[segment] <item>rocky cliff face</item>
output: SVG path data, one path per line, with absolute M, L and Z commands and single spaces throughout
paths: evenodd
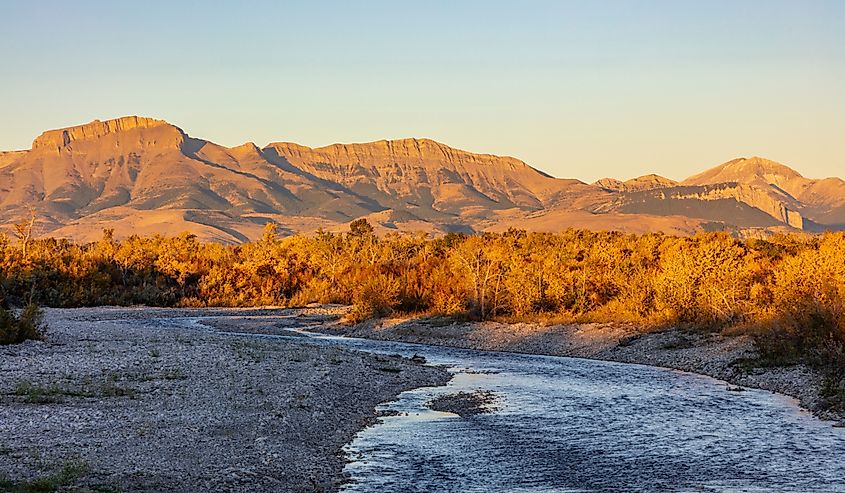
M 58 153 L 72 144 L 79 141 L 95 141 L 108 135 L 115 135 L 135 129 L 160 128 L 165 127 L 178 130 L 178 134 L 184 136 L 180 130 L 164 121 L 150 118 L 134 116 L 129 116 L 116 119 L 104 121 L 95 120 L 87 124 L 49 131 L 43 133 L 33 141 L 32 149 L 54 151 Z M 177 138 L 173 142 L 179 142 Z
M 203 140 L 190 138 L 179 128 L 160 120 L 137 117 L 125 117 L 45 132 L 34 141 L 32 150 L 19 153 L 0 169 L 0 182 L 8 186 L 5 190 L 0 189 L 0 217 L 5 223 L 24 213 L 31 204 L 40 212 L 45 223 L 60 225 L 83 219 L 104 210 L 118 208 L 126 215 L 133 211 L 190 210 L 219 211 L 231 217 L 242 217 L 244 213 L 301 214 L 345 220 L 350 215 L 362 215 L 381 208 L 376 204 L 362 205 L 366 200 L 340 188 L 326 189 L 319 181 L 300 172 L 285 170 L 265 159 L 258 147 L 246 145 L 231 150 Z

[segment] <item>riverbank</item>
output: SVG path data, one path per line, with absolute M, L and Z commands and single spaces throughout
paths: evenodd
M 262 327 L 307 326 L 337 318 L 336 310 L 329 308 L 293 310 L 179 310 L 144 308 L 47 309 L 48 341 L 0 347 L 0 480 L 0 491 L 37 480 L 62 487 L 98 491 L 336 491 L 342 482 L 343 446 L 376 418 L 375 406 L 413 388 L 445 384 L 450 377 L 444 369 L 420 365 L 410 360 L 316 345 L 303 338 L 263 339 L 248 335 L 233 335 L 222 331 L 263 333 Z M 198 325 L 187 316 L 225 316 L 207 325 Z
M 748 335 L 729 336 L 713 333 L 695 333 L 675 329 L 650 333 L 639 333 L 635 327 L 621 324 L 573 324 L 544 326 L 536 323 L 456 322 L 438 317 L 392 318 L 373 320 L 351 326 L 339 324 L 326 326 L 328 332 L 354 337 L 436 345 L 469 349 L 585 358 L 662 367 L 712 376 L 736 386 L 725 389 L 738 391 L 744 386 L 767 390 L 796 398 L 802 406 L 821 418 L 842 423 L 845 416 L 827 410 L 820 391 L 824 383 L 823 375 L 806 366 L 760 368 L 742 364 L 757 356 L 752 339 Z

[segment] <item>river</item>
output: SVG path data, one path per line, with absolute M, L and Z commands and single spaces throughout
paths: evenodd
M 351 460 L 345 471 L 352 479 L 343 492 L 548 492 L 675 491 L 692 492 L 845 492 L 845 431 L 800 410 L 793 399 L 759 390 L 727 391 L 727 383 L 699 375 L 646 366 L 557 357 L 485 352 L 318 335 L 300 331 L 321 343 L 336 344 L 371 352 L 423 356 L 432 364 L 448 365 L 455 376 L 446 387 L 424 388 L 402 393 L 397 401 L 382 405 L 383 410 L 399 412 L 360 432 L 346 450 Z M 467 418 L 428 409 L 425 403 L 438 395 L 475 390 L 492 391 L 497 397 L 496 411 Z
M 307 337 L 313 344 L 327 344 L 380 354 L 422 355 L 429 364 L 446 365 L 454 375 L 446 387 L 420 388 L 400 394 L 398 399 L 379 408 L 391 414 L 358 434 L 345 450 L 350 460 L 344 471 L 351 479 L 342 492 L 768 492 L 845 492 L 845 431 L 800 409 L 794 399 L 762 390 L 729 391 L 727 383 L 701 375 L 647 366 L 562 357 L 490 352 L 332 336 L 311 332 L 293 317 L 274 318 L 294 335 L 253 335 L 268 338 Z M 439 395 L 488 390 L 496 395 L 495 411 L 466 418 L 429 409 L 425 404 Z M 180 319 L 180 324 L 202 325 L 202 317 Z

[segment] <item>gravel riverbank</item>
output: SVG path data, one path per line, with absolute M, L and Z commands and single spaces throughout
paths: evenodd
M 332 332 L 354 337 L 437 345 L 470 349 L 586 358 L 663 367 L 711 376 L 739 386 L 747 386 L 776 392 L 796 398 L 804 408 L 812 411 L 821 418 L 842 422 L 845 416 L 825 411 L 823 399 L 818 395 L 823 382 L 822 376 L 806 366 L 767 368 L 752 368 L 739 364 L 744 359 L 756 356 L 754 345 L 750 337 L 695 333 L 675 330 L 643 334 L 628 326 L 612 324 L 574 324 L 545 326 L 533 323 L 451 322 L 438 318 L 377 319 L 353 326 L 336 325 L 328 326 Z
M 375 406 L 415 387 L 446 384 L 448 372 L 407 360 L 311 344 L 307 340 L 259 338 L 229 334 L 221 330 L 262 333 L 265 326 L 316 324 L 337 316 L 330 308 L 295 310 L 195 310 L 90 308 L 47 311 L 48 340 L 0 348 L 0 491 L 35 479 L 85 491 L 334 491 L 339 487 L 344 460 L 341 448 L 376 418 Z M 235 318 L 213 321 L 214 328 L 165 317 L 212 316 L 240 317 L 245 315 L 272 317 L 248 321 Z

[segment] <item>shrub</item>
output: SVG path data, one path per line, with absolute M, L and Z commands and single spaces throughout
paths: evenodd
M 210 306 L 305 305 L 313 302 L 353 304 L 348 320 L 358 321 L 399 310 L 486 319 L 563 320 L 634 323 L 643 331 L 681 325 L 690 328 L 736 331 L 738 327 L 756 334 L 760 348 L 773 361 L 837 361 L 837 349 L 845 344 L 845 232 L 822 235 L 779 235 L 763 240 L 740 240 L 720 232 L 681 238 L 658 234 L 636 235 L 568 229 L 558 233 L 532 233 L 514 230 L 502 234 L 454 235 L 432 240 L 424 235 L 375 234 L 365 221 L 357 221 L 346 235 L 327 232 L 282 238 L 270 227 L 259 241 L 232 246 L 199 242 L 192 235 L 133 237 L 118 241 L 108 232 L 101 241 L 82 245 L 50 238 L 31 239 L 26 251 L 0 233 L 0 292 L 5 303 L 22 305 L 29 301 L 45 306 L 83 306 L 115 304 Z M 0 342 L 9 343 L 42 336 L 38 309 L 33 307 L 20 312 L 0 311 Z
M 29 304 L 19 313 L 15 313 L 13 310 L 0 308 L 0 345 L 18 344 L 27 340 L 43 340 L 45 328 L 43 324 L 43 313 L 37 305 L 33 304 Z
M 845 242 L 840 235 L 824 236 L 821 242 L 783 260 L 775 269 L 772 289 L 773 307 L 771 311 L 771 328 L 758 336 L 758 344 L 764 357 L 775 360 L 796 361 L 800 359 L 815 365 L 834 368 L 842 365 L 845 342 Z
M 357 323 L 372 318 L 388 315 L 398 301 L 399 283 L 396 279 L 380 274 L 367 279 L 363 283 L 353 295 L 353 305 L 347 316 L 348 322 Z
M 466 308 L 463 299 L 456 295 L 451 293 L 437 292 L 434 296 L 431 305 L 431 309 L 434 313 L 442 315 L 454 315 L 465 312 Z

